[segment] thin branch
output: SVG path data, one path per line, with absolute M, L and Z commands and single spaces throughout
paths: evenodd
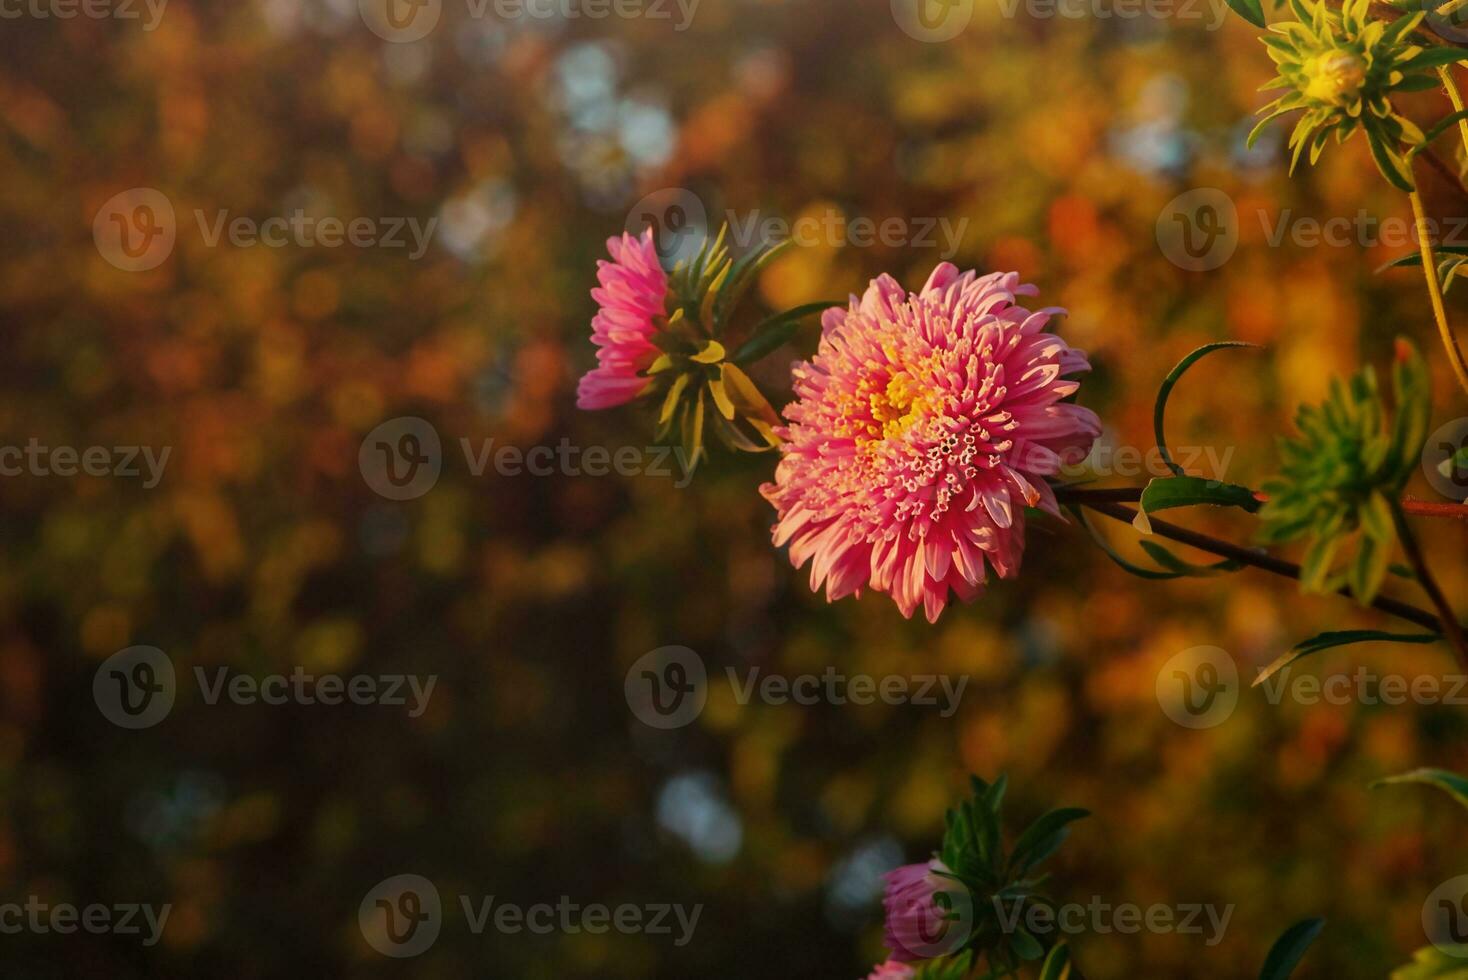
M 1454 611 L 1439 587 L 1426 562 L 1401 506 L 1394 503 L 1391 508 L 1399 539 L 1420 584 L 1431 600 L 1445 628 L 1444 634 L 1454 649 L 1462 665 L 1468 670 L 1468 641 Z
M 1154 534 L 1221 557 L 1298 581 L 1302 575 L 1300 565 L 1274 557 L 1259 549 L 1247 548 L 1172 524 L 1148 515 Z M 1400 618 L 1438 633 L 1444 633 L 1444 627 L 1433 614 L 1403 602 L 1385 597 L 1378 597 L 1370 604 L 1377 610 Z M 1120 522 L 1131 524 L 1137 511 L 1120 504 L 1066 494 L 1061 499 L 1084 506 Z M 1348 588 L 1342 587 L 1338 593 L 1349 598 L 1355 598 Z

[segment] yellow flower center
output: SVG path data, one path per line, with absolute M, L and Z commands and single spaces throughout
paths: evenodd
M 870 393 L 869 402 L 873 422 L 867 433 L 873 437 L 893 438 L 899 435 L 927 410 L 927 401 L 917 389 L 911 376 L 904 370 L 890 376 L 884 391 Z
M 1348 52 L 1335 51 L 1317 56 L 1305 64 L 1304 73 L 1308 81 L 1304 93 L 1309 98 L 1327 104 L 1344 107 L 1352 103 L 1358 97 L 1366 79 L 1366 66 L 1360 57 Z

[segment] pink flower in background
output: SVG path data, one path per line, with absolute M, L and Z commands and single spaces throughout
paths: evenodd
M 598 261 L 599 287 L 591 291 L 600 308 L 592 322 L 592 342 L 601 349 L 597 353 L 599 365 L 579 380 L 577 403 L 581 409 L 605 409 L 634 400 L 649 383 L 641 374 L 661 353 L 652 341 L 656 328 L 653 317 L 664 315 L 669 279 L 659 264 L 651 227 L 638 239 L 626 233 L 606 242 L 612 261 Z
M 1094 411 L 1061 401 L 1080 387 L 1064 376 L 1090 369 L 1086 355 L 1045 330 L 1058 307 L 1031 312 L 1015 300 L 1038 292 L 1012 272 L 978 276 L 945 262 L 936 268 L 920 293 L 908 294 L 887 274 L 873 281 L 861 299 L 823 314 L 823 337 L 814 360 L 794 368 L 796 401 L 784 411 L 791 424 L 776 431 L 786 440 L 774 482 L 761 488 L 779 515 L 773 534 L 776 547 L 788 544 L 796 568 L 810 561 L 812 590 L 824 587 L 829 601 L 870 589 L 890 594 L 906 617 L 922 604 L 929 622 L 936 621 L 952 592 L 965 601 L 980 593 L 988 564 L 1002 579 L 1016 574 L 1024 551 L 1024 506 L 1060 513 L 1046 478 L 1087 455 L 1101 427 Z
M 912 980 L 915 976 L 914 969 L 901 962 L 893 960 L 889 960 L 875 967 L 867 980 Z
M 941 907 L 935 899 L 939 892 L 947 892 L 950 899 L 964 887 L 956 881 L 938 874 L 949 870 L 941 861 L 934 859 L 929 862 L 902 866 L 884 874 L 886 888 L 884 900 L 885 916 L 885 944 L 891 952 L 889 963 L 902 963 L 945 955 L 958 949 L 967 937 L 966 932 L 972 923 L 971 916 L 966 922 L 960 912 L 957 922 L 949 916 L 957 903 L 949 901 Z

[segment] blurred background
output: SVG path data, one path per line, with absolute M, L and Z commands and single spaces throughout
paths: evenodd
M 970 774 L 1009 773 L 1012 828 L 1060 804 L 1091 808 L 1051 867 L 1058 901 L 1235 905 L 1225 936 L 1091 934 L 1072 941 L 1088 977 L 1251 977 L 1286 924 L 1317 913 L 1330 922 L 1299 976 L 1381 977 L 1423 944 L 1422 903 L 1437 884 L 1468 869 L 1462 812 L 1429 790 L 1368 790 L 1372 779 L 1423 764 L 1468 769 L 1465 707 L 1273 703 L 1246 688 L 1226 722 L 1201 731 L 1176 725 L 1158 705 L 1158 671 L 1178 652 L 1203 644 L 1227 649 L 1245 676 L 1315 631 L 1387 622 L 1252 572 L 1209 581 L 1140 582 L 1111 565 L 1075 526 L 1034 523 L 1022 575 L 930 624 L 905 621 L 885 595 L 827 604 L 769 543 L 771 456 L 718 456 L 695 476 L 475 473 L 460 446 L 650 446 L 651 408 L 577 412 L 574 379 L 590 367 L 595 263 L 649 193 L 699 201 L 711 226 L 728 214 L 964 223 L 951 258 L 962 267 L 1018 271 L 1071 314 L 1058 329 L 1096 365 L 1079 398 L 1105 419 L 1107 446 L 1148 449 L 1157 383 L 1195 345 L 1232 338 L 1268 345 L 1196 366 L 1170 405 L 1171 442 L 1228 454 L 1226 479 L 1258 486 L 1298 402 L 1321 398 L 1330 377 L 1389 359 L 1395 334 L 1412 336 L 1435 363 L 1438 426 L 1464 414 L 1435 339 L 1418 270 L 1373 271 L 1411 244 L 1315 244 L 1275 232 L 1282 219 L 1407 215 L 1357 139 L 1289 179 L 1280 128 L 1244 149 L 1271 65 L 1252 28 L 1214 3 L 1125 18 L 1100 1 L 1069 8 L 959 0 L 953 37 L 926 36 L 885 0 L 713 0 L 598 18 L 446 0 L 395 14 L 346 0 L 184 1 L 67 18 L 30 0 L 0 21 L 1 445 L 109 449 L 96 473 L 28 464 L 0 481 L 0 902 L 169 904 L 163 937 L 22 930 L 0 938 L 8 976 L 859 977 L 881 958 L 880 872 L 929 855 Z M 949 249 L 934 243 L 856 244 L 843 235 L 796 247 L 757 282 L 755 312 L 848 295 L 885 270 L 915 288 Z M 723 670 L 968 677 L 956 714 L 917 705 L 739 705 Z M 694 936 L 473 933 L 456 897 L 518 903 L 703 904 Z M 216 678 L 285 674 L 437 678 L 425 706 L 208 703 L 194 669 Z M 623 680 L 635 660 L 666 644 L 691 647 L 709 667 L 708 704 L 691 725 L 658 731 L 629 711 Z M 432 880 L 446 908 L 438 939 L 412 959 L 382 956 L 358 918 L 364 895 L 402 873 Z M 135 730 L 114 723 L 95 680 L 108 657 L 139 644 L 163 650 L 178 676 L 167 717 Z M 1213 269 L 1184 269 L 1166 253 L 1169 201 L 1211 187 L 1234 206 L 1237 248 Z M 363 439 L 409 416 L 441 437 L 440 474 L 402 500 L 376 490 Z M 218 222 L 367 217 L 378 244 L 255 243 Z M 1303 672 L 1447 673 L 1445 648 L 1368 646 L 1322 654 Z M 1461 521 L 1420 527 L 1449 596 L 1468 596 Z M 788 363 L 815 349 L 810 325 L 757 374 L 777 405 L 788 399 Z M 170 452 L 158 479 L 128 475 L 117 446 Z M 1179 521 L 1243 542 L 1249 519 L 1190 512 Z M 1449 219 L 1468 202 L 1428 176 L 1429 208 Z M 1421 121 L 1448 110 L 1429 92 L 1408 106 Z M 417 41 L 400 25 L 419 14 L 437 19 Z M 1133 533 L 1110 526 L 1117 548 L 1137 556 Z M 1465 294 L 1449 294 L 1450 316 L 1468 321 Z M 417 255 L 408 222 L 432 232 Z

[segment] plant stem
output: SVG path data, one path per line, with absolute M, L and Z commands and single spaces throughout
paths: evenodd
M 1284 577 L 1299 581 L 1301 570 L 1299 565 L 1272 556 L 1262 550 L 1242 547 L 1149 516 L 1153 532 L 1159 536 Z M 1378 597 L 1371 604 L 1373 608 L 1439 633 L 1444 633 L 1444 627 L 1432 613 L 1390 598 Z M 1137 512 L 1126 506 L 1072 491 L 1057 495 L 1066 502 L 1088 507 L 1096 512 L 1128 524 L 1135 518 Z M 1343 587 L 1338 593 L 1354 599 L 1349 589 Z
M 1431 304 L 1444 347 L 1459 383 L 1464 391 L 1468 393 L 1468 367 L 1448 323 L 1437 273 L 1437 269 L 1429 234 L 1426 216 L 1419 192 L 1414 190 L 1409 195 L 1414 214 L 1419 248 Z
M 1077 503 L 1087 503 L 1091 501 L 1134 503 L 1139 501 L 1143 491 L 1141 487 L 1108 488 L 1098 489 L 1077 487 L 1073 488 L 1056 488 L 1057 494 Z M 1402 498 L 1400 504 L 1406 514 L 1420 517 L 1468 519 L 1468 503 L 1442 503 L 1420 500 L 1409 495 Z
M 1468 668 L 1468 641 L 1453 609 L 1446 599 L 1430 570 L 1406 518 L 1405 512 L 1399 503 L 1392 502 L 1391 509 L 1398 536 L 1411 566 L 1419 582 L 1437 610 L 1444 628 L 1443 632 L 1464 668 Z
M 1464 110 L 1464 103 L 1449 66 L 1438 66 L 1437 73 L 1456 113 Z M 1458 123 L 1459 132 L 1466 152 L 1468 152 L 1468 120 L 1460 119 Z M 1461 6 L 1461 0 L 1451 0 Z M 1448 15 L 1440 10 L 1444 17 Z

